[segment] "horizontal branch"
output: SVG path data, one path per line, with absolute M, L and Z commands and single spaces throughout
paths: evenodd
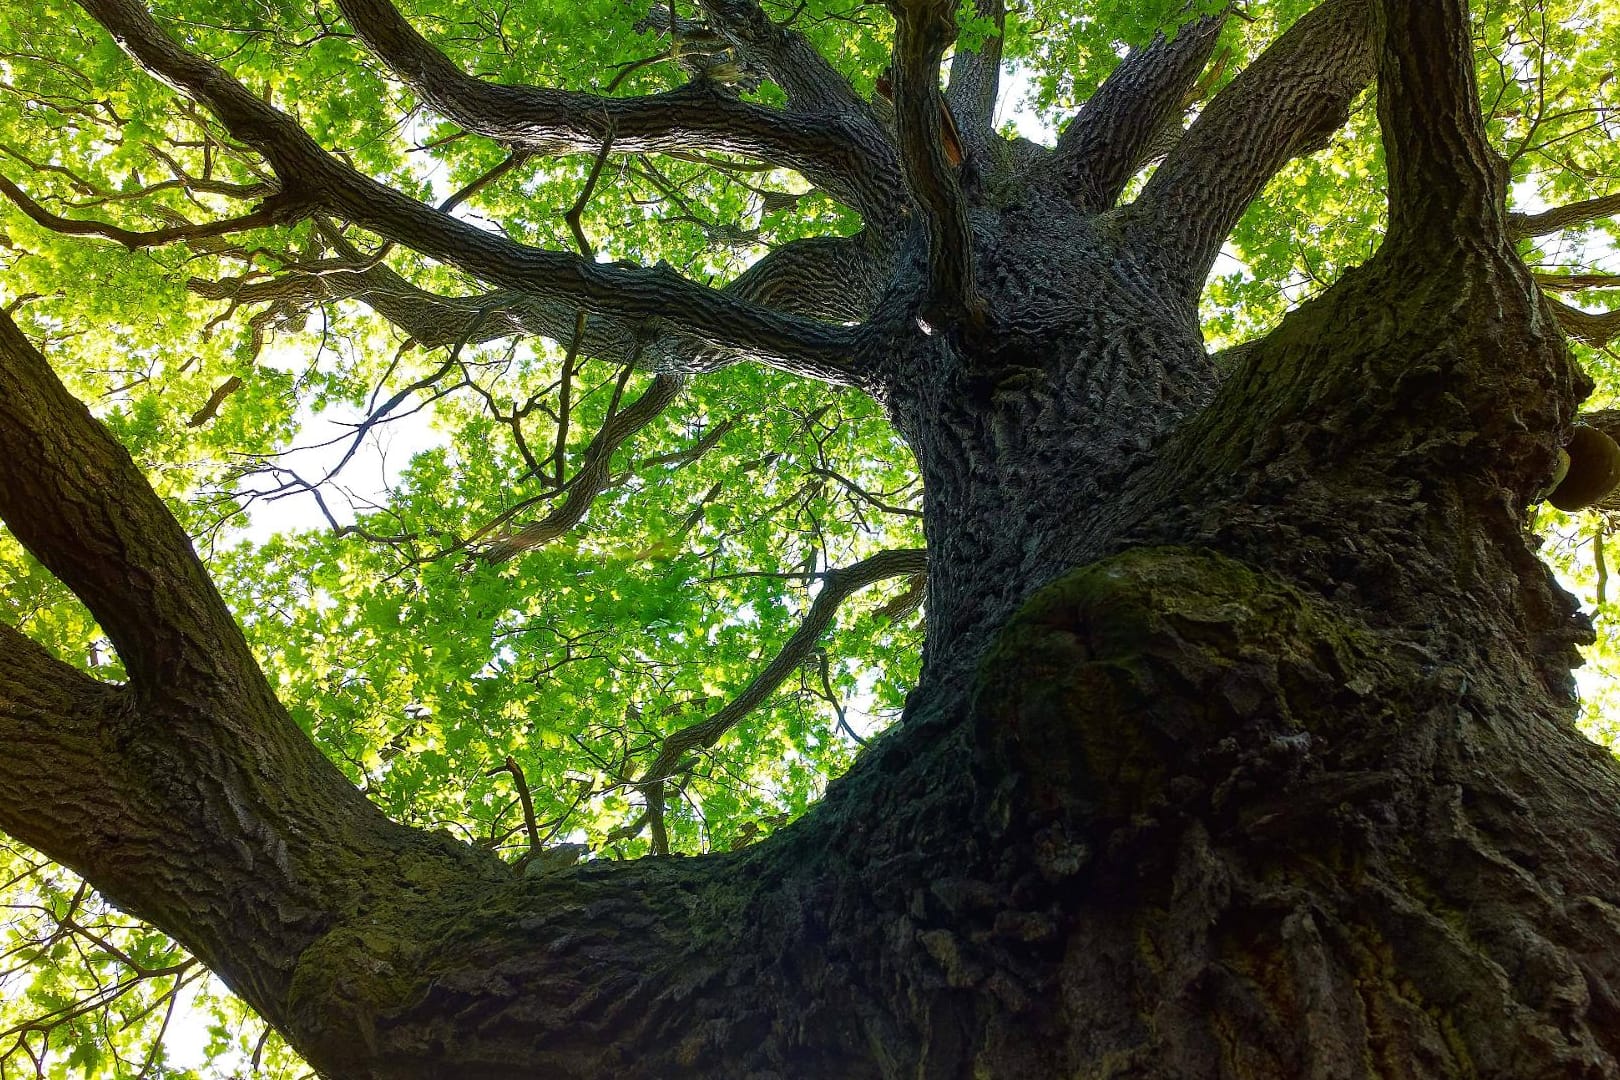
M 286 223 L 301 216 L 301 210 L 289 200 L 270 197 L 248 214 L 224 220 L 196 225 L 173 226 L 150 231 L 132 231 L 110 223 L 91 220 L 67 218 L 51 213 L 10 180 L 0 175 L 0 192 L 41 228 L 67 235 L 96 236 L 115 241 L 131 251 L 143 248 L 210 238 L 250 229 Z
M 461 126 L 509 145 L 543 153 L 596 153 L 610 138 L 619 153 L 699 150 L 756 156 L 803 173 L 809 180 L 862 210 L 893 200 L 880 178 L 872 176 L 871 161 L 851 142 L 849 126 L 839 119 L 781 112 L 736 98 L 705 79 L 674 91 L 646 97 L 620 98 L 536 86 L 494 84 L 468 75 L 410 25 L 389 0 L 339 0 L 339 7 L 364 43 L 425 102 Z
M 1538 286 L 1544 289 L 1562 292 L 1572 292 L 1613 289 L 1620 288 L 1620 275 L 1604 273 L 1555 273 L 1533 272 L 1532 276 Z
M 1508 214 L 1508 232 L 1513 238 L 1525 238 L 1545 235 L 1578 225 L 1586 224 L 1601 218 L 1620 215 L 1620 194 L 1614 194 L 1556 207 L 1534 214 L 1512 213 Z
M 1599 313 L 1589 312 L 1550 298 L 1546 298 L 1559 324 L 1567 335 L 1583 343 L 1596 348 L 1603 348 L 1620 336 L 1620 309 Z
M 539 297 L 571 301 L 594 312 L 637 321 L 645 333 L 668 324 L 712 345 L 750 355 L 797 374 L 830 381 L 851 381 L 848 358 L 859 338 L 851 329 L 772 311 L 694 283 L 667 267 L 635 268 L 594 263 L 572 254 L 533 248 L 483 230 L 427 206 L 358 172 L 321 148 L 296 121 L 264 101 L 216 65 L 180 47 L 136 0 L 80 0 L 82 6 L 116 36 L 122 46 L 151 72 L 195 97 L 236 137 L 266 157 L 291 197 L 311 200 L 372 231 L 489 282 Z
M 544 299 L 512 289 L 467 296 L 440 295 L 420 288 L 383 263 L 368 258 L 335 237 L 340 257 L 297 265 L 272 278 L 190 279 L 188 289 L 197 295 L 238 305 L 269 305 L 268 310 L 302 311 L 315 304 L 347 299 L 358 300 L 425 347 L 478 343 L 515 334 L 536 334 L 564 344 L 572 343 L 579 306 L 564 300 Z M 727 295 L 779 310 L 822 319 L 852 322 L 863 320 L 886 280 L 882 256 L 866 233 L 850 237 L 808 237 L 777 247 L 720 290 Z M 659 371 L 695 373 L 722 367 L 739 359 L 735 349 L 720 349 L 669 328 L 650 334 L 643 322 L 598 315 L 589 319 L 577 350 L 580 355 L 618 364 L 634 364 Z

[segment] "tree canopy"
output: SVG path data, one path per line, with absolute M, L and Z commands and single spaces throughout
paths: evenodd
M 745 849 L 798 818 L 899 714 L 918 678 L 926 575 L 921 483 L 909 449 L 845 358 L 881 284 L 859 279 L 897 175 L 928 176 L 929 165 L 893 160 L 942 145 L 865 137 L 933 121 L 915 87 L 939 56 L 898 42 L 895 14 L 859 0 L 327 2 L 34 0 L 0 21 L 0 299 L 20 353 L 34 347 L 126 449 L 193 541 L 291 717 L 367 798 L 395 821 L 447 834 L 525 867 Z M 301 1075 L 297 1057 L 216 983 L 184 951 L 21 842 L 0 847 L 0 1076 Z M 1481 106 L 1518 246 L 1598 392 L 1589 410 L 1616 393 L 1620 222 L 1620 6 L 1609 0 L 1479 0 L 1471 24 Z M 932 14 L 955 29 L 940 85 L 970 143 L 987 118 L 1018 154 L 1017 127 L 1079 161 L 1104 124 L 1124 59 L 1184 48 L 1191 75 L 1127 174 L 1093 179 L 1128 201 L 1242 72 L 1260 71 L 1306 12 L 1358 8 L 1345 0 L 1260 0 L 1242 5 L 982 0 Z M 1202 332 L 1222 371 L 1285 315 L 1374 253 L 1387 228 L 1386 165 L 1370 74 L 1340 123 L 1320 124 L 1233 225 L 1201 291 Z M 106 684 L 169 654 L 129 657 L 80 599 L 8 532 L 0 535 L 0 620 Z M 1577 516 L 1539 511 L 1548 556 L 1597 608 L 1599 669 L 1620 670 L 1603 544 L 1619 503 Z M 952 245 L 952 202 L 920 190 L 935 251 Z M 200 1009 L 213 1020 L 204 1047 L 175 1050 L 175 1015 Z M 1613 741 L 1619 713 L 1593 708 L 1590 724 Z M 906 15 L 910 35 L 953 35 Z

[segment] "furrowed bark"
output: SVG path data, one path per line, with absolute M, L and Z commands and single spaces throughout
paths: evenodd
M 1327 0 L 1299 20 L 1211 101 L 1125 213 L 1134 240 L 1145 250 L 1158 252 L 1166 267 L 1177 267 L 1185 295 L 1195 299 L 1223 242 L 1243 212 L 1278 169 L 1296 157 L 1322 148 L 1347 118 L 1350 105 L 1376 74 L 1382 32 L 1374 0 Z
M 149 487 L 126 451 L 97 426 L 85 408 L 64 389 L 43 358 L 6 314 L 0 315 L 0 512 L 17 538 L 85 603 L 119 651 L 135 686 L 148 696 L 172 686 L 193 687 L 238 680 L 240 669 L 256 670 L 243 635 L 193 552 L 189 539 Z
M 789 112 L 846 116 L 862 119 L 875 126 L 868 103 L 858 96 L 848 82 L 800 33 L 773 22 L 756 0 L 701 0 L 699 7 L 721 34 L 734 46 L 765 68 L 787 97 Z M 889 157 L 891 173 L 898 182 L 898 169 Z
M 1112 207 L 1167 126 L 1177 121 L 1187 106 L 1187 99 L 1213 51 L 1226 15 L 1206 17 L 1179 29 L 1172 41 L 1158 35 L 1146 48 L 1131 51 L 1060 135 L 1049 164 L 1056 187 L 1081 211 L 1096 214 Z
M 965 199 L 946 148 L 944 105 L 938 73 L 944 50 L 956 38 L 954 7 L 946 0 L 895 0 L 896 36 L 892 72 L 900 151 L 908 187 L 919 208 L 923 231 L 927 239 L 927 284 L 920 315 L 934 327 L 941 328 L 959 321 L 972 328 L 983 324 L 984 308 L 975 286 L 971 236 Z
M 989 19 L 995 28 L 977 50 L 968 50 L 958 46 L 951 60 L 945 97 L 970 158 L 989 154 L 991 143 L 999 138 L 994 128 L 994 115 L 998 96 L 1000 68 L 1003 46 L 1003 30 L 1006 12 L 1003 0 L 975 0 L 975 12 L 978 17 Z
M 1478 244 L 1500 245 L 1506 241 L 1505 205 L 1507 176 L 1496 164 L 1486 138 L 1478 100 L 1467 11 L 1461 0 L 1431 0 L 1421 4 L 1383 3 L 1387 29 L 1379 72 L 1379 113 L 1389 174 L 1389 244 L 1396 246 L 1419 246 L 1464 257 L 1472 255 L 1458 239 L 1466 237 Z

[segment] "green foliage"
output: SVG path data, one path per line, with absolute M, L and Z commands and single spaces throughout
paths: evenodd
M 475 281 L 359 232 L 312 222 L 142 250 L 53 232 L 0 202 L 2 295 L 75 392 L 116 432 L 193 535 L 292 715 L 388 813 L 518 858 L 528 847 L 508 756 L 521 765 L 543 839 L 589 843 L 595 858 L 633 858 L 649 850 L 633 780 L 666 736 L 734 699 L 795 632 L 820 587 L 816 575 L 884 549 L 922 544 L 910 456 L 870 400 L 743 365 L 701 380 L 613 456 L 610 481 L 577 529 L 499 566 L 472 557 L 480 543 L 560 505 L 569 479 L 607 416 L 651 381 L 532 337 L 425 348 L 358 301 L 270 287 L 322 259 L 377 257 L 405 286 L 461 298 L 482 292 Z M 68 872 L 16 847 L 1 849 L 0 1075 L 73 1076 L 300 1075 L 295 1058 L 168 942 L 92 895 Z M 55 213 L 145 230 L 243 215 L 265 194 L 266 168 L 193 105 L 135 69 L 112 41 L 67 0 L 10 5 L 0 25 L 0 171 Z M 573 250 L 565 220 L 594 164 L 588 156 L 531 159 L 499 172 L 507 151 L 431 115 L 366 53 L 328 4 L 166 0 L 159 13 L 186 45 L 216 59 L 367 173 L 429 202 L 477 187 L 457 212 L 529 243 Z M 921 634 L 909 580 L 895 579 L 857 593 L 814 655 L 761 706 L 679 772 L 669 804 L 672 847 L 688 853 L 750 844 L 803 811 L 874 733 L 895 717 L 915 676 Z M 1522 212 L 1618 190 L 1611 61 L 1620 51 L 1615 0 L 1481 3 L 1476 14 L 1481 91 Z M 611 159 L 580 222 L 598 259 L 669 264 L 701 281 L 728 282 L 767 250 L 801 236 L 855 233 L 858 217 L 793 173 L 701 155 Z M 1238 226 L 1205 294 L 1206 336 L 1218 348 L 1260 332 L 1374 250 L 1382 227 L 1382 161 L 1371 94 L 1327 149 L 1284 170 Z M 598 91 L 651 94 L 686 81 L 663 36 L 637 28 L 649 4 L 441 0 L 403 5 L 417 27 L 467 70 L 489 79 Z M 1135 4 L 1026 0 L 1008 13 L 1005 59 L 1024 79 L 1024 110 L 1054 126 L 1072 114 L 1126 52 L 1199 12 L 1179 0 Z M 85 610 L 8 537 L 0 534 L 0 616 L 100 678 L 118 680 L 123 669 Z M 887 65 L 893 26 L 878 4 L 812 0 L 766 8 L 802 31 L 863 94 Z M 1544 273 L 1615 273 L 1615 219 L 1524 247 L 1527 261 Z M 1312 4 L 1307 0 L 1247 3 L 1225 32 L 1221 86 Z M 1585 597 L 1597 597 L 1592 535 L 1609 524 L 1590 517 L 1559 524 L 1577 543 L 1548 549 Z M 360 452 L 320 489 L 329 522 L 307 489 L 341 461 L 356 419 L 415 384 L 393 417 L 364 434 Z M 165 1048 L 175 1004 L 195 1020 L 186 1065 Z M 1613 395 L 1613 354 L 1583 346 L 1580 357 Z M 976 46 L 992 27 L 963 6 L 963 47 Z M 235 304 L 205 295 L 207 282 L 263 290 Z M 1620 671 L 1614 637 L 1594 650 L 1597 668 Z M 1592 712 L 1593 731 L 1615 739 L 1614 710 Z M 1615 294 L 1597 288 L 1564 299 L 1602 308 Z M 1598 601 L 1600 626 L 1613 625 L 1615 587 Z M 767 82 L 746 95 L 776 105 L 782 92 Z M 288 453 L 336 437 L 336 448 Z

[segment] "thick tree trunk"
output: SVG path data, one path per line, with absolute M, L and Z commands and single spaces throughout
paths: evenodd
M 1209 26 L 1148 50 L 1120 85 L 1151 98 L 1143 126 L 1110 94 L 1050 167 L 1068 189 L 1033 191 L 1010 160 L 977 162 L 972 214 L 934 151 L 937 50 L 905 61 L 900 137 L 917 220 L 895 210 L 889 232 L 915 234 L 884 297 L 858 330 L 778 317 L 705 293 L 717 347 L 780 351 L 790 369 L 864 384 L 885 401 L 925 475 L 929 549 L 928 656 L 905 722 L 874 744 L 803 821 L 739 853 L 515 872 L 490 856 L 386 821 L 296 732 L 179 529 L 126 455 L 66 393 L 8 319 L 0 324 L 0 515 L 93 610 L 127 662 L 129 687 L 102 687 L 0 626 L 0 827 L 67 863 L 197 952 L 329 1077 L 593 1077 L 1620 1077 L 1620 770 L 1573 729 L 1570 669 L 1588 627 L 1530 550 L 1523 511 L 1547 476 L 1584 384 L 1508 238 L 1469 83 L 1466 20 L 1457 4 L 1327 0 L 1216 101 L 1132 207 L 1107 210 L 1197 69 Z M 1382 41 L 1382 110 L 1391 179 L 1390 236 L 1377 257 L 1284 322 L 1220 380 L 1199 339 L 1195 287 L 1238 213 L 1276 168 L 1328 132 L 1370 75 Z M 127 0 L 87 3 L 143 61 L 193 92 L 289 174 L 306 167 L 387 234 L 427 212 L 407 199 L 380 203 L 281 115 L 164 36 Z M 508 285 L 638 319 L 671 296 L 653 276 L 561 263 L 590 287 L 561 288 L 539 262 L 482 238 L 462 264 Z M 876 213 L 898 200 L 894 169 L 861 197 Z M 442 221 L 440 249 L 453 255 L 467 239 Z M 459 83 L 420 71 L 453 104 Z
M 1463 287 L 1406 257 L 1384 257 L 1290 320 L 1217 391 L 1188 319 L 1100 240 L 1067 256 L 1097 302 L 1046 325 L 1001 329 L 991 350 L 923 337 L 892 370 L 942 374 L 894 384 L 889 400 L 930 484 L 930 663 L 905 724 L 873 747 L 807 819 L 770 842 L 731 856 L 587 867 L 510 883 L 449 907 L 379 903 L 305 952 L 284 1021 L 317 1063 L 341 1076 L 791 1076 L 1588 1077 L 1620 1075 L 1620 788 L 1613 760 L 1574 731 L 1568 672 L 1586 625 L 1528 548 L 1521 508 L 1548 468 L 1555 430 L 1579 381 L 1510 255 Z M 1057 258 L 1030 240 L 994 250 Z M 1507 422 L 1494 406 L 1505 396 L 1522 404 Z M 1053 280 L 1027 268 L 1004 281 Z

